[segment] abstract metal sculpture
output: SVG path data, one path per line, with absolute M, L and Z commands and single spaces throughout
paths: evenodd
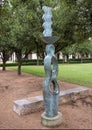
M 58 72 L 58 63 L 54 53 L 55 53 L 55 48 L 53 44 L 55 42 L 60 38 L 56 36 L 52 36 L 52 27 L 51 29 L 52 21 L 51 22 L 52 17 L 51 8 L 47 6 L 43 6 L 43 8 L 42 8 L 44 12 L 43 17 L 42 17 L 44 21 L 43 25 L 44 29 L 43 34 L 44 35 L 43 40 L 47 43 L 46 48 L 46 53 L 47 55 L 45 56 L 44 63 L 44 67 L 46 76 L 43 84 L 43 94 L 45 106 L 45 116 L 48 117 L 54 117 L 58 115 L 58 106 L 59 92 L 60 92 L 58 84 L 56 79 Z M 51 83 L 53 86 L 53 91 L 51 88 Z

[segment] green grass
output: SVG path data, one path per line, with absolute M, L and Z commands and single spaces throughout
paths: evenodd
M 71 64 L 69 65 L 59 65 L 59 70 L 58 79 L 68 82 L 77 84 L 85 86 L 92 87 L 92 64 Z
M 63 64 L 59 65 L 58 79 L 64 81 L 77 84 L 84 86 L 92 87 L 92 64 L 64 64 L 62 65 Z M 44 67 L 45 66 L 22 66 L 22 72 L 24 72 L 35 75 L 39 76 L 43 76 L 41 77 L 45 76 Z M 17 67 L 8 67 L 15 70 L 17 70 Z

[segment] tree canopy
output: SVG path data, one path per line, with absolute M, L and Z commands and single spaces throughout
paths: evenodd
M 52 27 L 53 33 L 53 35 L 61 36 L 60 37 L 59 41 L 55 43 L 55 45 L 56 53 L 60 51 L 64 48 L 71 45 L 72 44 L 76 44 L 81 43 L 90 37 L 92 37 L 92 0 L 25 0 L 5 0 L 3 6 L 0 5 L 0 49 L 6 47 L 16 52 L 17 57 L 19 64 L 20 68 L 21 67 L 22 61 L 22 55 L 25 54 L 25 57 L 28 53 L 32 52 L 36 52 L 37 56 L 44 57 L 45 48 L 45 44 L 42 39 L 42 34 L 43 30 L 42 23 L 43 25 L 42 17 L 43 13 L 42 8 L 42 6 L 48 6 L 52 7 L 53 19 L 52 18 L 53 23 Z

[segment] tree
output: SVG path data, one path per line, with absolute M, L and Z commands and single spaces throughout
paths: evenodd
M 0 53 L 2 59 L 3 65 L 2 70 L 5 71 L 6 69 L 6 63 L 9 59 L 9 58 L 12 54 L 13 53 L 12 50 L 11 50 L 7 47 L 3 46 L 5 47 L 2 46 L 0 49 L 1 52 Z
M 3 26 L 9 28 L 8 31 L 5 31 L 6 32 L 1 34 L 0 33 L 0 38 L 2 34 L 3 34 L 3 40 L 7 39 L 8 37 L 9 41 L 8 42 L 9 46 L 14 52 L 15 50 L 18 61 L 18 73 L 20 76 L 21 72 L 22 58 L 28 55 L 28 53 L 33 51 L 37 53 L 37 57 L 41 57 L 44 58 L 45 46 L 44 42 L 42 40 L 42 34 L 43 30 L 42 23 L 43 25 L 42 17 L 43 13 L 42 8 L 42 6 L 46 5 L 52 7 L 53 19 L 53 26 L 52 24 L 53 31 L 53 35 L 59 35 L 61 39 L 57 42 L 55 44 L 56 54 L 60 51 L 65 47 L 69 46 L 73 44 L 79 43 L 88 38 L 91 37 L 92 31 L 92 7 L 91 0 L 66 0 L 30 0 L 11 0 L 10 3 L 11 1 L 12 9 L 8 8 L 9 13 L 11 14 L 9 18 L 7 16 L 8 21 L 1 18 L 3 23 L 1 28 L 0 26 L 1 31 L 3 27 Z M 4 36 L 5 33 L 7 32 L 7 37 L 6 35 Z M 6 42 L 2 42 L 2 44 L 5 43 L 6 45 Z
M 74 50 L 71 52 L 75 53 L 79 53 L 81 56 L 81 62 L 82 64 L 82 60 L 84 57 L 85 54 L 86 56 L 90 54 L 92 54 L 92 41 L 87 40 L 85 41 L 84 42 L 80 44 L 76 44 L 72 46 L 72 50 Z
M 73 55 L 71 56 L 75 56 L 77 53 L 77 55 L 80 54 L 81 56 L 81 64 L 82 62 L 83 57 L 84 59 L 84 55 L 88 56 L 89 54 L 92 55 L 92 41 L 91 40 L 87 40 L 82 43 L 73 44 L 73 45 L 66 47 L 62 50 L 62 53 L 67 56 L 67 60 L 70 53 L 71 54 Z
M 71 55 L 73 55 L 74 51 L 72 46 L 74 46 L 72 45 L 70 46 L 64 47 L 62 50 L 63 58 L 64 62 L 67 62 L 69 59 L 69 55 L 73 54 Z M 77 44 L 73 44 L 75 45 Z
M 2 4 L 4 5 L 0 5 L 0 54 L 3 62 L 3 66 L 2 70 L 4 70 L 5 72 L 6 68 L 5 65 L 7 60 L 8 60 L 11 54 L 12 54 L 12 50 L 9 48 L 10 40 L 10 35 L 11 25 L 10 27 L 11 23 L 11 11 L 9 6 L 8 1 L 6 1 Z
M 56 43 L 56 52 L 57 52 L 67 46 L 85 41 L 87 39 L 92 36 L 92 3 L 91 5 L 92 1 L 90 0 L 80 0 L 82 1 L 76 0 L 66 0 L 68 1 L 63 0 L 59 2 L 61 3 L 60 4 L 59 8 L 56 8 L 58 9 L 53 12 L 56 13 L 56 17 L 54 16 L 55 19 L 54 24 L 54 30 L 56 30 L 55 34 L 56 33 L 59 34 L 60 32 L 61 37 L 59 41 L 59 42 Z
M 78 0 L 66 0 L 68 1 L 62 0 L 52 0 L 42 1 L 40 0 L 40 2 L 36 0 L 34 0 L 28 1 L 30 0 L 22 1 L 24 0 L 19 1 L 17 0 L 17 4 L 21 9 L 20 4 L 27 7 L 26 8 L 26 10 L 28 11 L 23 11 L 24 14 L 26 12 L 26 14 L 29 18 L 30 16 L 30 20 L 26 19 L 26 21 L 28 20 L 29 22 L 28 24 L 29 30 L 27 29 L 30 33 L 30 37 L 34 45 L 33 49 L 36 53 L 37 51 L 37 55 L 44 58 L 45 45 L 41 39 L 43 30 L 42 25 L 43 24 L 42 17 L 43 13 L 41 9 L 44 5 L 50 6 L 52 7 L 53 17 L 53 27 L 52 25 L 53 31 L 53 35 L 60 35 L 60 39 L 59 41 L 55 43 L 56 51 L 56 53 L 62 50 L 62 48 L 63 48 L 72 44 L 80 42 L 86 39 L 92 34 L 87 31 L 88 30 L 83 28 L 85 25 L 87 29 L 90 25 L 91 28 L 91 20 L 87 14 L 87 16 L 83 15 L 81 15 L 81 13 L 85 14 L 85 6 L 89 4 L 90 0 L 87 1 L 83 0 L 78 2 Z M 89 6 L 89 13 L 91 9 L 91 6 Z M 87 25 L 87 24 L 88 20 L 90 24 Z M 86 18 L 85 22 L 83 22 L 85 18 L 86 16 Z M 18 15 L 19 18 L 22 15 Z M 23 18 L 22 20 L 25 18 L 21 17 Z M 83 19 L 82 21 L 80 20 Z M 82 10 L 81 8 L 82 6 Z M 16 4 L 16 1 L 15 2 Z M 16 8 L 15 9 L 16 11 Z
M 40 54 L 38 50 L 38 48 L 42 50 L 43 50 L 43 48 L 41 43 L 41 41 L 39 45 L 40 38 L 41 30 L 41 24 L 40 19 L 41 21 L 40 14 L 41 14 L 39 8 L 40 8 L 39 5 L 39 1 L 33 0 L 31 0 L 31 2 L 28 0 L 25 1 L 21 0 L 14 0 L 16 1 L 12 1 L 12 7 L 13 5 L 12 10 L 13 14 L 12 31 L 11 30 L 12 41 L 10 41 L 14 44 L 12 44 L 12 48 L 15 52 L 18 60 L 18 74 L 21 75 L 21 68 L 23 55 L 24 53 L 26 57 L 27 55 L 30 51 L 36 51 Z
M 62 50 L 63 48 L 72 44 L 79 43 L 86 40 L 87 39 L 91 36 L 92 32 L 92 1 L 90 0 L 65 0 L 67 1 L 63 0 L 49 0 L 48 2 L 48 0 L 44 2 L 44 5 L 47 5 L 52 7 L 53 15 L 53 35 L 58 35 L 60 36 L 60 40 L 59 41 L 55 43 L 56 51 L 56 53 Z

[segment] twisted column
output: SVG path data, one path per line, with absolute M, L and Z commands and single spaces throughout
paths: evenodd
M 53 117 L 57 115 L 58 111 L 58 104 L 59 92 L 60 92 L 58 84 L 56 79 L 58 72 L 58 65 L 57 60 L 54 54 L 55 49 L 53 44 L 47 44 L 46 47 L 46 51 L 47 55 L 44 60 L 44 67 L 46 76 L 43 84 L 43 94 L 45 106 L 45 115 L 48 117 Z M 53 86 L 53 90 L 51 90 L 51 82 Z

